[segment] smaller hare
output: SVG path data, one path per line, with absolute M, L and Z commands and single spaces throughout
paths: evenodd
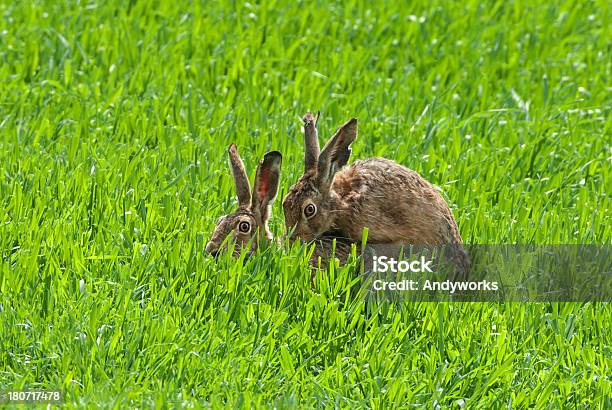
M 236 145 L 230 144 L 228 151 L 238 199 L 238 209 L 233 213 L 220 217 L 216 222 L 216 226 L 212 236 L 205 248 L 206 252 L 214 256 L 226 245 L 225 240 L 230 234 L 235 238 L 234 256 L 240 255 L 241 249 L 251 243 L 250 253 L 256 250 L 260 245 L 271 242 L 273 238 L 268 226 L 268 222 L 271 215 L 271 208 L 278 192 L 282 156 L 277 150 L 266 153 L 257 168 L 254 184 L 254 188 L 252 194 L 242 159 L 240 157 Z
M 206 252 L 214 256 L 225 249 L 227 245 L 225 239 L 232 234 L 235 241 L 233 256 L 239 256 L 242 248 L 251 243 L 249 254 L 261 246 L 275 242 L 269 229 L 268 222 L 271 216 L 271 209 L 278 192 L 282 160 L 282 156 L 277 150 L 266 153 L 257 168 L 252 194 L 243 162 L 239 155 L 235 144 L 230 144 L 228 151 L 238 199 L 238 208 L 234 213 L 220 217 L 216 222 L 216 226 L 211 238 L 205 248 Z M 316 241 L 314 250 L 309 262 L 311 266 L 317 267 L 319 256 L 321 260 L 321 266 L 324 270 L 329 262 L 333 245 L 333 239 L 337 240 L 334 256 L 343 264 L 347 261 L 351 253 L 352 242 L 344 238 L 335 238 L 328 236 Z
M 351 154 L 350 144 L 357 138 L 357 119 L 353 118 L 341 126 L 320 152 L 315 120 L 311 112 L 304 115 L 305 165 L 304 173 L 290 189 L 283 201 L 284 212 L 287 230 L 293 229 L 291 240 L 299 239 L 310 241 L 332 231 L 357 242 L 361 242 L 363 229 L 368 228 L 368 243 L 377 244 L 416 245 L 436 246 L 454 244 L 459 250 L 456 260 L 461 271 L 467 271 L 469 263 L 461 245 L 462 240 L 451 210 L 435 187 L 414 171 L 386 158 L 373 158 L 357 161 L 345 167 Z

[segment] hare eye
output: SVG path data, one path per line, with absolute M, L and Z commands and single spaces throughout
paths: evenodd
M 242 233 L 249 233 L 251 229 L 251 226 L 249 222 L 245 221 L 241 221 L 238 226 L 239 231 Z
M 308 204 L 304 209 L 304 215 L 308 218 L 312 218 L 310 217 L 314 216 L 317 211 L 317 209 L 315 205 L 313 204 Z

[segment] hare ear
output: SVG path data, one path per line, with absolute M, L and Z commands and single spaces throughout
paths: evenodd
M 255 215 L 259 215 L 263 224 L 270 218 L 271 211 L 271 207 L 277 195 L 279 186 L 282 160 L 282 155 L 277 151 L 272 151 L 265 154 L 263 159 L 260 162 L 257 169 L 255 178 L 252 202 L 251 208 Z
M 239 155 L 236 145 L 232 143 L 228 149 L 232 172 L 234 179 L 239 207 L 244 208 L 249 206 L 251 199 L 250 186 L 243 162 Z
M 319 157 L 317 167 L 317 180 L 320 185 L 331 185 L 336 172 L 347 163 L 351 153 L 350 145 L 357 138 L 357 118 L 352 118 L 341 126 L 334 135 L 328 142 L 323 149 Z
M 318 122 L 320 112 L 317 113 L 316 120 L 313 116 L 312 113 L 308 112 L 303 116 L 304 128 L 304 142 L 305 148 L 304 159 L 305 165 L 304 172 L 307 172 L 312 169 L 316 168 L 320 151 L 316 126 Z

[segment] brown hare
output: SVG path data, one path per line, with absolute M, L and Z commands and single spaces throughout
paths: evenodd
M 282 156 L 277 150 L 266 153 L 257 168 L 253 191 L 251 192 L 247 174 L 235 144 L 230 144 L 228 152 L 238 200 L 238 209 L 233 213 L 220 217 L 216 222 L 215 230 L 205 249 L 210 254 L 215 255 L 227 245 L 225 239 L 231 234 L 235 240 L 234 255 L 239 255 L 243 247 L 251 243 L 249 252 L 253 251 L 263 243 L 269 243 L 273 238 L 268 226 L 268 222 L 271 215 L 271 207 L 278 193 Z
M 357 242 L 361 242 L 363 229 L 368 228 L 367 242 L 373 244 L 418 245 L 435 246 L 454 244 L 461 250 L 457 262 L 462 271 L 470 264 L 461 246 L 462 240 L 452 213 L 447 204 L 435 187 L 414 171 L 386 158 L 373 158 L 356 161 L 345 167 L 351 154 L 350 144 L 357 138 L 357 119 L 353 118 L 341 126 L 320 152 L 315 119 L 311 113 L 304 115 L 305 161 L 304 173 L 290 189 L 283 201 L 284 212 L 287 230 L 291 232 L 291 240 L 300 239 L 308 242 L 330 232 Z
M 218 219 L 212 236 L 205 249 L 207 253 L 215 256 L 227 247 L 226 237 L 232 235 L 235 242 L 233 256 L 239 256 L 242 248 L 250 243 L 249 254 L 261 246 L 275 242 L 268 226 L 271 215 L 271 209 L 278 192 L 282 160 L 282 156 L 277 150 L 266 153 L 257 167 L 253 190 L 251 191 L 246 171 L 235 144 L 230 144 L 228 152 L 238 200 L 238 209 L 233 213 L 223 216 Z M 334 237 L 319 238 L 315 243 L 315 248 L 309 262 L 314 267 L 318 266 L 319 256 L 321 260 L 321 267 L 325 268 L 330 260 Z M 351 241 L 338 237 L 334 255 L 344 264 L 351 253 Z

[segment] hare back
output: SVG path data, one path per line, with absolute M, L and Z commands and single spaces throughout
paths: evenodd
M 436 245 L 450 243 L 463 243 L 450 208 L 436 188 L 417 173 L 391 160 L 383 158 L 371 158 L 364 160 L 359 160 L 339 171 L 336 175 L 331 189 L 338 197 L 341 209 L 334 221 L 335 228 L 343 232 L 353 240 L 360 241 L 363 229 L 368 227 L 368 243 L 388 243 Z

